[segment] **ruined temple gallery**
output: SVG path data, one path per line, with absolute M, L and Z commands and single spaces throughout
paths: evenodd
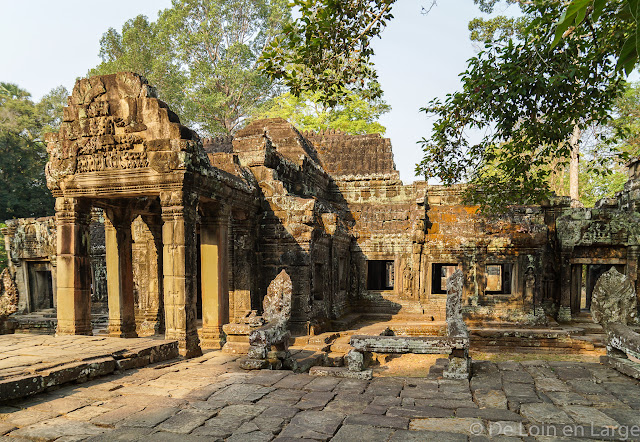
M 293 335 L 316 334 L 339 327 L 358 315 L 405 315 L 424 321 L 441 321 L 445 318 L 446 280 L 459 268 L 463 271 L 462 310 L 467 319 L 536 323 L 547 314 L 565 320 L 587 307 L 597 278 L 612 267 L 629 278 L 637 292 L 640 233 L 638 163 L 630 164 L 630 179 L 622 193 L 589 209 L 570 208 L 568 198 L 555 198 L 540 206 L 514 207 L 500 217 L 485 217 L 461 202 L 463 187 L 433 186 L 421 181 L 404 186 L 395 167 L 390 141 L 377 135 L 349 135 L 334 131 L 302 133 L 283 119 L 253 121 L 233 137 L 203 140 L 158 99 L 153 88 L 138 74 L 121 73 L 79 80 L 69 98 L 60 132 L 48 135 L 47 183 L 55 198 L 56 219 L 14 220 L 3 230 L 11 260 L 11 269 L 21 294 L 18 309 L 24 312 L 56 307 L 58 334 L 92 334 L 91 301 L 108 301 L 108 334 L 119 337 L 162 335 L 179 342 L 180 353 L 188 358 L 201 354 L 201 349 L 225 347 L 225 351 L 247 353 L 250 333 L 258 326 L 268 288 L 283 270 L 291 283 L 289 331 Z M 580 298 L 584 287 L 586 304 Z

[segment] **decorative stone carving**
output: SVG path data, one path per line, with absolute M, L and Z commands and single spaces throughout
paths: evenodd
M 18 292 L 17 287 L 8 269 L 5 268 L 0 275 L 2 286 L 0 292 L 0 319 L 16 312 L 18 303 Z
M 286 271 L 282 270 L 274 280 L 269 284 L 266 295 L 263 301 L 263 318 L 267 324 L 252 331 L 249 336 L 249 344 L 248 359 L 241 363 L 242 368 L 246 369 L 267 368 L 278 369 L 282 367 L 284 360 L 288 358 L 288 340 L 290 336 L 288 325 L 291 315 L 291 305 L 293 288 L 291 279 Z
M 536 279 L 535 272 L 533 267 L 528 267 L 525 273 L 524 282 L 524 286 L 523 301 L 525 310 L 533 308 L 535 296 L 535 289 Z
M 180 125 L 177 116 L 167 108 L 166 104 L 157 99 L 155 91 L 143 77 L 132 73 L 122 72 L 115 74 L 79 80 L 75 86 L 58 133 L 47 134 L 46 139 L 50 159 L 45 168 L 48 186 L 53 190 L 62 189 L 74 174 L 150 168 L 158 172 L 170 172 L 177 169 L 197 169 L 204 172 L 209 164 L 198 138 L 194 132 Z
M 286 326 L 290 318 L 291 314 L 292 282 L 286 270 L 282 270 L 278 275 L 271 283 L 267 289 L 267 293 L 263 301 L 263 318 L 268 323 L 278 323 Z
M 446 284 L 447 294 L 446 311 L 447 333 L 449 337 L 468 337 L 468 330 L 462 316 L 462 308 L 463 272 L 458 268 L 447 280 Z
M 592 294 L 591 312 L 594 320 L 603 325 L 609 323 L 633 324 L 637 322 L 637 297 L 633 286 L 633 282 L 626 276 L 622 274 L 613 267 L 599 277 Z

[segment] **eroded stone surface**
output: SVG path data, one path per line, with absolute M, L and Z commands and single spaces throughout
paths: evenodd
M 6 267 L 0 274 L 0 280 L 1 284 L 0 291 L 0 322 L 7 316 L 17 311 L 18 301 L 18 294 L 17 287 L 8 269 Z
M 591 310 L 593 318 L 596 322 L 603 324 L 611 323 L 632 324 L 637 323 L 637 297 L 633 286 L 633 282 L 627 276 L 622 274 L 613 267 L 599 277 L 593 291 L 591 305 Z
M 371 380 L 345 380 L 266 370 L 246 372 L 240 369 L 237 356 L 230 357 L 214 351 L 189 361 L 177 361 L 169 365 L 145 368 L 95 380 L 82 386 L 71 386 L 25 400 L 12 402 L 12 407 L 0 407 L 0 429 L 12 437 L 70 440 L 87 439 L 95 441 L 144 439 L 173 440 L 209 440 L 213 439 L 258 440 L 309 438 L 316 440 L 365 440 L 486 440 L 481 437 L 509 440 L 528 436 L 528 428 L 575 426 L 588 432 L 591 425 L 597 430 L 618 425 L 637 425 L 640 406 L 640 384 L 605 366 L 570 362 L 538 362 L 535 368 L 548 371 L 549 376 L 561 375 L 565 379 L 563 392 L 537 388 L 538 383 L 508 382 L 497 390 L 472 390 L 471 386 L 490 373 L 499 379 L 525 380 L 515 374 L 528 364 L 478 362 L 478 373 L 470 380 L 377 377 Z M 610 395 L 618 400 L 604 405 L 581 405 L 581 401 L 592 403 L 590 397 Z M 509 410 L 488 405 L 504 404 L 505 397 L 509 402 Z M 193 395 L 201 388 L 203 395 Z M 601 382 L 595 385 L 596 373 Z
M 461 270 L 457 269 L 447 281 L 446 285 L 447 293 L 446 313 L 447 331 L 448 336 L 453 337 L 468 337 L 468 330 L 462 316 L 462 303 L 463 275 Z

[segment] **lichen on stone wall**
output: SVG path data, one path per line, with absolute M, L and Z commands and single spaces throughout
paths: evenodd
M 0 274 L 0 281 L 1 285 L 0 290 L 0 318 L 5 317 L 17 311 L 18 299 L 18 292 L 17 287 L 8 269 L 5 268 Z

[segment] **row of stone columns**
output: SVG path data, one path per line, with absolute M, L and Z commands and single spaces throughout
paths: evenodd
M 195 194 L 178 191 L 160 193 L 162 212 L 162 281 L 164 310 L 165 338 L 178 340 L 181 355 L 187 358 L 201 354 L 196 322 L 197 270 L 196 206 L 198 201 Z M 80 199 L 70 198 L 56 198 L 56 208 L 58 267 L 58 334 L 92 334 L 90 312 L 89 205 Z M 128 207 L 115 209 L 105 209 L 105 235 L 109 316 L 108 335 L 119 337 L 136 337 L 131 224 L 134 215 Z M 201 282 L 203 313 L 202 347 L 220 348 L 222 326 L 229 318 L 227 275 L 227 261 L 229 218 L 224 213 L 215 217 L 201 217 Z

